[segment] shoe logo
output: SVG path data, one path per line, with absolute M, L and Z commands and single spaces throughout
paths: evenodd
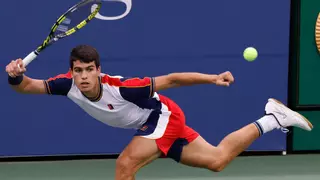
M 286 119 L 287 117 L 287 115 L 285 113 L 281 112 L 275 112 L 278 114 L 281 116 L 282 116 L 283 119 Z
M 288 116 L 284 113 L 282 113 L 283 118 L 286 119 L 287 117 Z

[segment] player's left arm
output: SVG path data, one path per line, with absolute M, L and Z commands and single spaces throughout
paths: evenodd
M 200 84 L 215 84 L 221 86 L 230 86 L 230 84 L 234 82 L 234 78 L 231 72 L 227 71 L 226 72 L 219 74 L 206 74 L 193 72 L 179 73 L 172 73 L 167 75 L 155 77 L 154 80 L 154 90 L 155 92 L 171 88 L 183 86 L 188 86 Z

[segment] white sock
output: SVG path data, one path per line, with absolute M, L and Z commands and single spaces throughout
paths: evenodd
M 260 135 L 263 135 L 265 133 L 272 131 L 272 130 L 280 127 L 277 121 L 274 116 L 270 115 L 266 115 L 264 116 L 255 122 L 254 123 L 257 127 L 260 133 Z

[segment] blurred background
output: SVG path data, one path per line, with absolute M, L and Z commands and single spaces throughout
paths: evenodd
M 102 71 L 110 75 L 135 76 L 156 76 L 174 72 L 197 72 L 217 74 L 228 70 L 232 72 L 235 78 L 235 84 L 228 88 L 205 85 L 166 90 L 162 94 L 168 96 L 178 103 L 185 112 L 188 125 L 192 127 L 211 143 L 215 145 L 227 134 L 260 118 L 264 113 L 264 106 L 268 98 L 273 97 L 305 115 L 316 126 L 312 132 L 306 132 L 294 129 L 288 134 L 277 131 L 267 134 L 251 145 L 246 152 L 250 154 L 262 152 L 271 154 L 275 152 L 302 153 L 318 152 L 320 144 L 316 137 L 320 135 L 318 127 L 320 114 L 320 83 L 318 83 L 320 60 L 315 43 L 315 24 L 320 8 L 320 2 L 303 0 L 224 0 L 176 1 L 121 0 L 117 2 L 104 2 L 99 17 L 95 18 L 88 26 L 72 36 L 68 37 L 45 51 L 28 66 L 27 75 L 33 78 L 46 79 L 68 71 L 69 53 L 74 46 L 81 44 L 88 44 L 97 48 L 101 55 Z M 2 43 L 0 44 L 1 56 L 0 66 L 3 70 L 0 77 L 1 95 L 0 158 L 15 157 L 44 157 L 48 156 L 63 157 L 83 155 L 118 155 L 131 139 L 134 131 L 111 128 L 93 119 L 65 97 L 60 97 L 18 94 L 10 89 L 4 69 L 11 60 L 24 57 L 42 42 L 51 28 L 52 24 L 65 9 L 75 4 L 77 0 L 51 2 L 38 0 L 31 1 L 3 1 L 0 13 L 2 24 L 0 29 Z M 243 50 L 248 47 L 255 47 L 259 53 L 258 58 L 251 63 L 243 59 Z M 125 15 L 113 21 L 107 18 L 123 14 Z

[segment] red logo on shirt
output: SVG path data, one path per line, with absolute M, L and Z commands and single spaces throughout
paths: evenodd
M 148 128 L 148 126 L 144 125 L 146 126 L 141 127 L 140 130 L 142 131 L 146 131 Z
M 108 104 L 108 108 L 111 110 L 115 109 L 114 108 L 111 104 Z

